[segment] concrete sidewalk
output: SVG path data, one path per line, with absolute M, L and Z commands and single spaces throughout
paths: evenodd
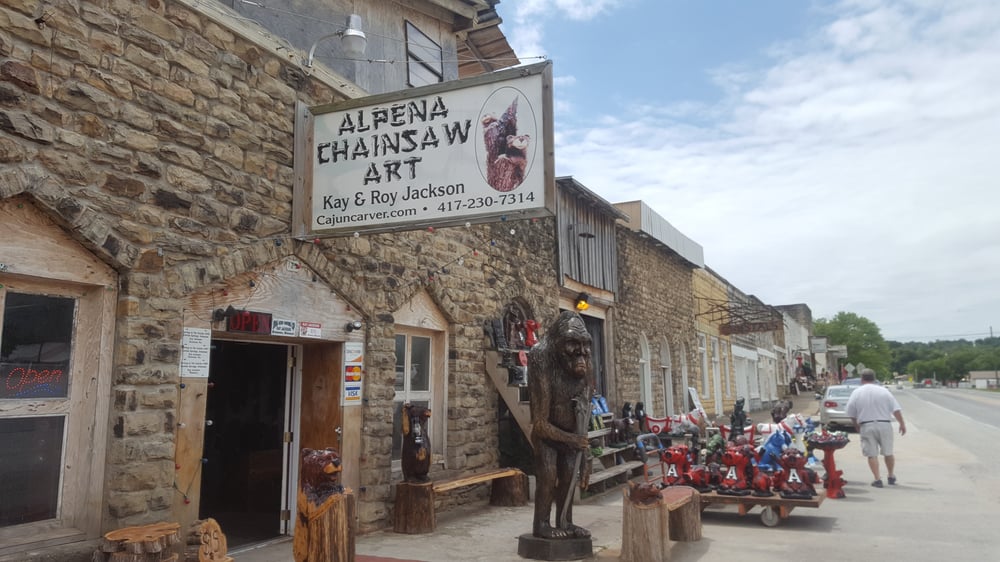
M 518 507 L 490 507 L 484 503 L 458 509 L 439 515 L 436 531 L 428 534 L 408 535 L 383 531 L 356 537 L 356 562 L 517 562 L 525 560 L 517 555 L 518 536 L 531 531 L 533 505 Z M 619 488 L 574 504 L 574 518 L 576 523 L 590 530 L 593 538 L 595 560 L 618 560 L 621 547 L 621 522 L 623 491 Z M 239 562 L 293 562 L 291 539 L 260 547 L 234 551 L 230 554 Z M 811 416 L 818 412 L 818 403 L 812 392 L 786 397 L 794 402 L 790 412 Z M 717 541 L 710 540 L 713 534 L 706 526 L 706 540 L 688 544 L 677 543 L 673 550 L 691 550 L 693 555 Z M 749 416 L 754 423 L 771 422 L 769 410 L 750 412 Z M 744 522 L 758 534 L 761 527 L 759 522 Z M 723 506 L 710 506 L 705 513 L 725 511 Z M 740 556 L 736 550 L 732 555 Z

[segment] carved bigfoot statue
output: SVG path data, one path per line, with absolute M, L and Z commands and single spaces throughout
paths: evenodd
M 536 478 L 536 490 L 533 529 L 533 536 L 549 539 L 590 537 L 590 531 L 572 524 L 572 502 L 578 469 L 583 469 L 585 482 L 590 464 L 588 455 L 589 444 L 586 434 L 586 423 L 589 417 L 591 389 L 591 338 L 581 317 L 574 312 L 564 311 L 549 328 L 544 338 L 530 351 L 528 361 L 530 404 Z M 556 526 L 550 524 L 552 502 L 556 502 Z

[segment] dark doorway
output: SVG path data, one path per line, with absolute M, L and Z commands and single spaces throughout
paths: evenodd
M 605 369 L 604 336 L 604 320 L 586 315 L 581 315 L 586 327 L 592 338 L 592 362 L 594 373 L 594 387 L 595 393 L 607 397 L 607 389 Z
M 279 535 L 281 509 L 283 470 L 283 439 L 285 428 L 287 346 L 217 340 L 212 342 L 208 391 L 199 516 L 216 518 L 226 536 L 230 547 L 267 540 Z

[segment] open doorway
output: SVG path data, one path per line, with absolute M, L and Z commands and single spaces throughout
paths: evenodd
M 288 346 L 259 343 L 213 340 L 212 345 L 209 375 L 199 514 L 200 518 L 213 517 L 225 532 L 230 547 L 268 540 L 280 534 L 284 469 L 284 437 L 287 430 Z

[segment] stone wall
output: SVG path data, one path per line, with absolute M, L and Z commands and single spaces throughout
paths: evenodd
M 641 394 L 640 367 L 640 338 L 644 333 L 650 346 L 650 359 L 655 405 L 646 405 L 646 412 L 654 416 L 663 416 L 665 391 L 659 367 L 662 363 L 660 356 L 660 342 L 665 339 L 669 343 L 673 372 L 675 411 L 679 411 L 683 394 L 680 371 L 682 349 L 686 349 L 690 384 L 697 387 L 700 383 L 695 354 L 698 345 L 694 338 L 692 272 L 692 266 L 677 255 L 648 237 L 641 237 L 630 229 L 619 228 L 617 233 L 620 279 L 619 294 L 616 302 L 615 353 L 618 395 L 622 401 L 636 402 Z
M 303 73 L 296 57 L 283 58 L 178 1 L 83 0 L 49 3 L 32 0 L 0 0 L 0 198 L 26 195 L 121 275 L 113 382 L 110 389 L 112 434 L 108 449 L 104 529 L 169 519 L 174 495 L 174 435 L 177 418 L 178 365 L 185 296 L 291 255 L 297 256 L 340 296 L 357 305 L 370 321 L 366 354 L 364 464 L 358 508 L 363 531 L 385 525 L 390 504 L 390 452 L 394 371 L 393 312 L 425 287 L 451 323 L 447 467 L 461 472 L 495 465 L 497 457 L 496 394 L 483 371 L 483 319 L 499 316 L 502 306 L 516 295 L 528 300 L 544 324 L 558 313 L 553 219 L 315 241 L 291 241 L 293 116 L 297 99 L 314 106 L 344 98 L 337 89 Z

